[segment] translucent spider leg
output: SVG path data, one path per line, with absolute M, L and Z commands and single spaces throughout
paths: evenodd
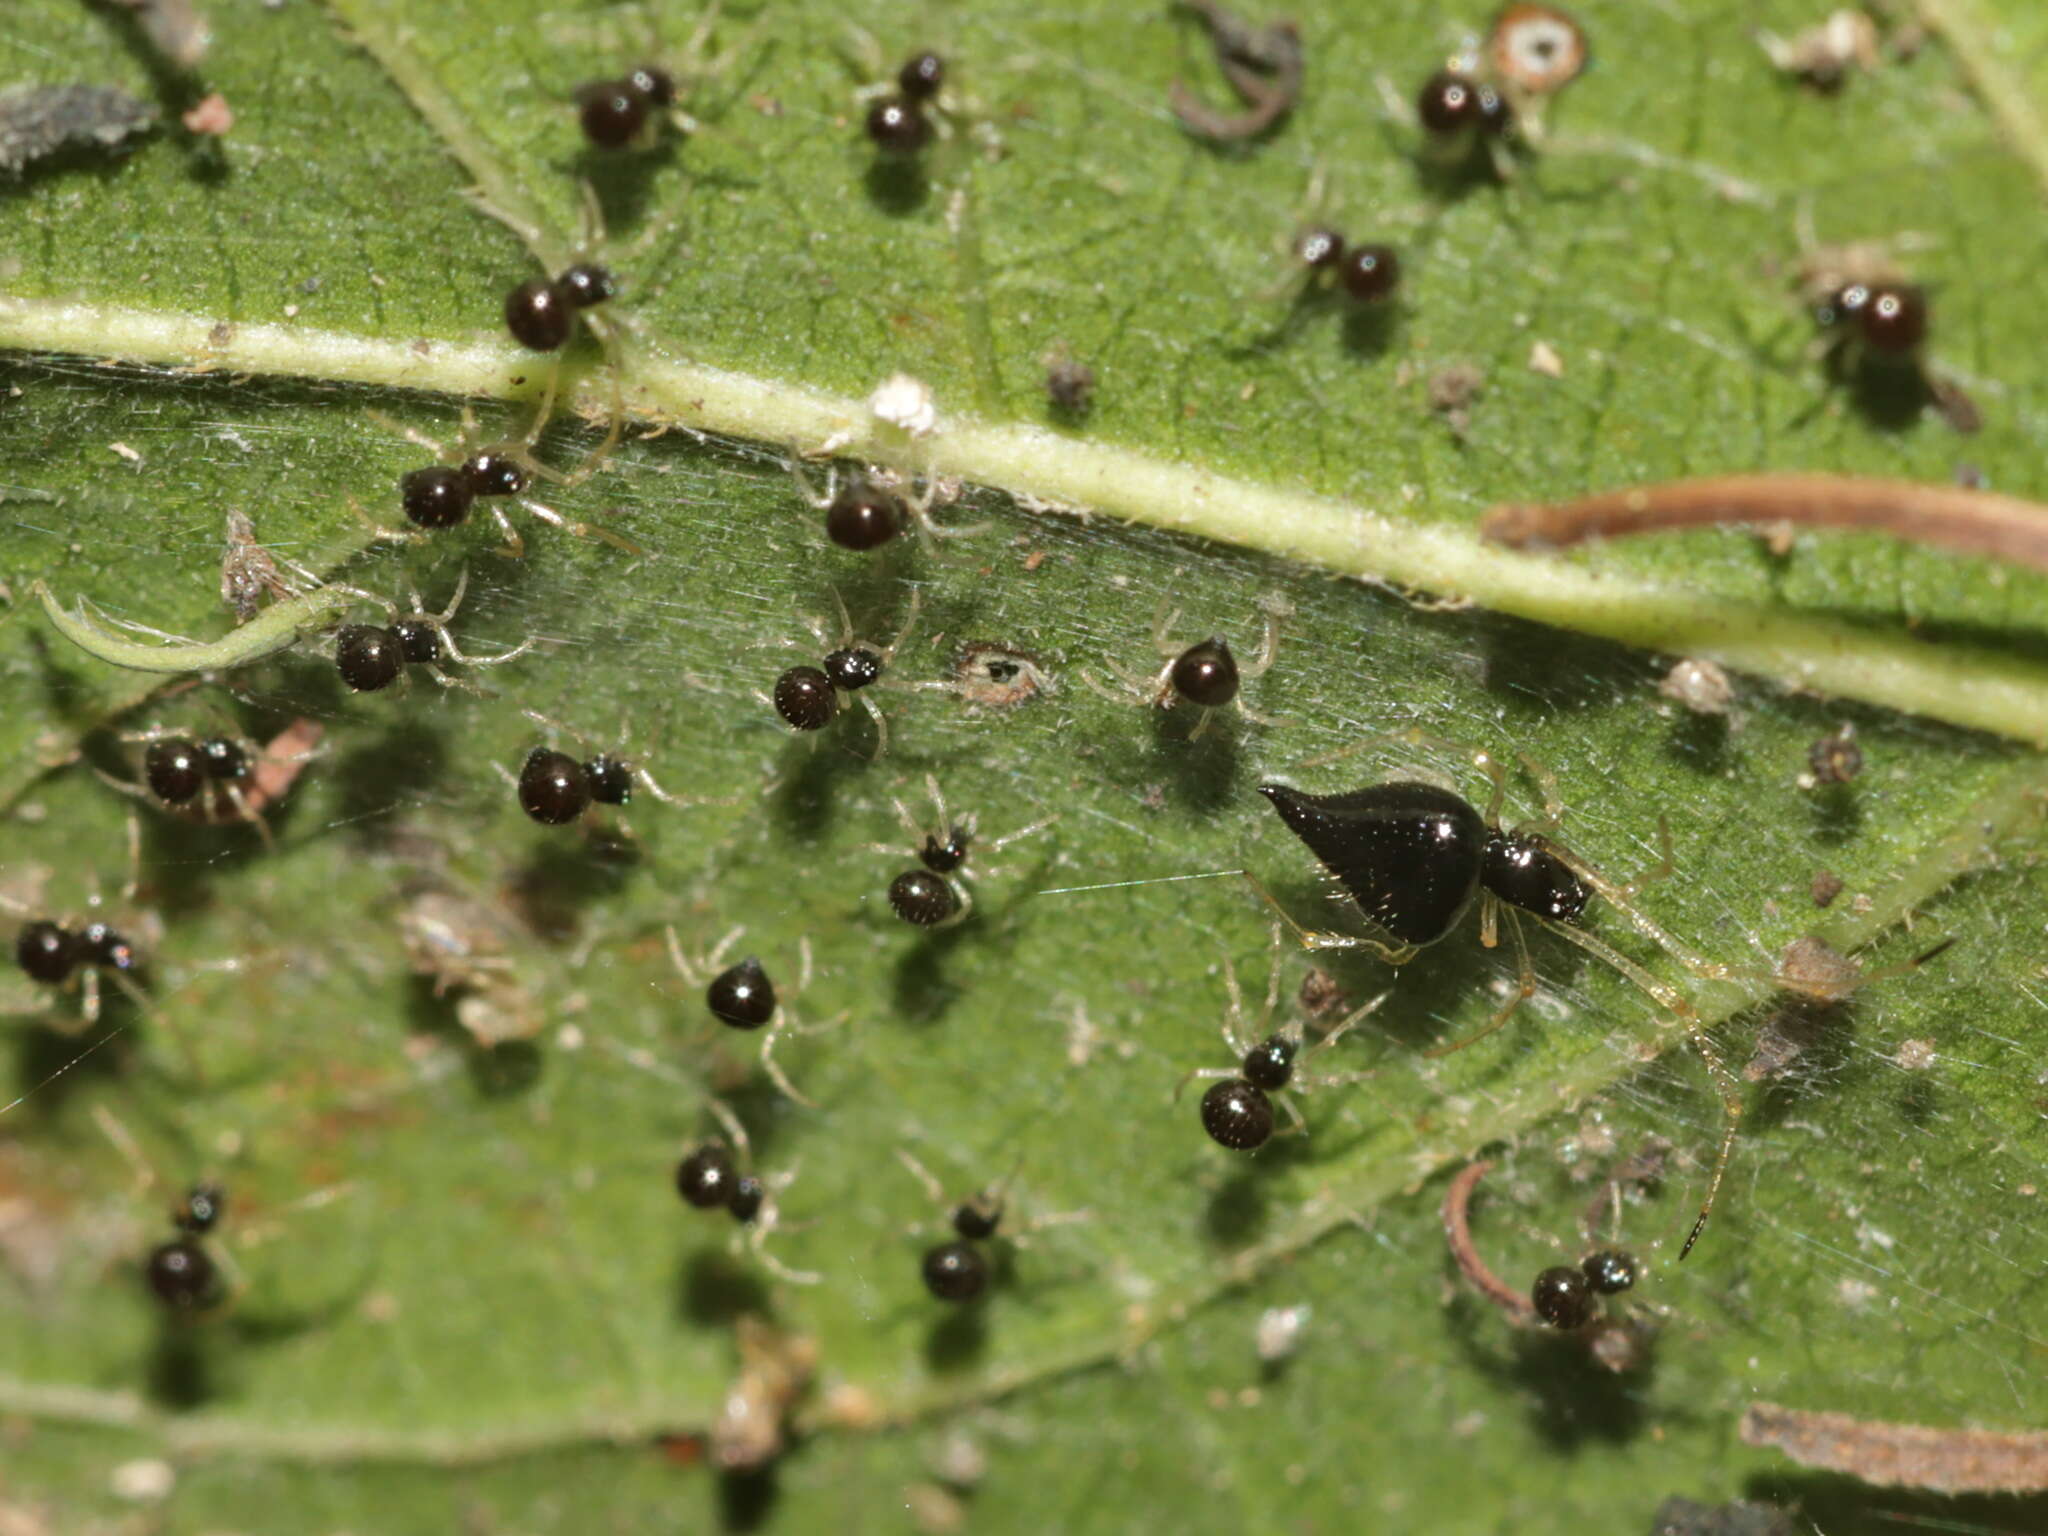
M 1167 639 L 1180 616 L 1180 610 L 1162 603 L 1151 627 L 1150 644 L 1164 662 L 1157 673 L 1148 677 L 1132 672 L 1116 661 L 1104 664 L 1118 687 L 1112 688 L 1085 667 L 1080 674 L 1085 685 L 1102 697 L 1114 703 L 1137 703 L 1151 707 L 1163 706 L 1173 698 L 1173 664 L 1181 649 Z M 1206 714 L 1198 726 L 1206 723 Z
M 999 852 L 1008 846 L 1036 835 L 1058 823 L 1061 817 L 1058 812 L 997 838 L 989 840 L 981 846 L 988 852 Z M 994 874 L 994 870 L 984 867 L 978 871 L 983 876 Z
M 1113 687 L 1088 668 L 1082 668 L 1079 674 L 1085 686 L 1107 701 L 1118 704 L 1141 703 L 1156 704 L 1155 690 L 1151 681 L 1140 677 L 1114 662 L 1104 662 L 1105 666 L 1118 686 Z
M 1500 1030 L 1537 989 L 1533 962 L 1519 917 L 1515 910 L 1485 892 L 1481 892 L 1481 943 L 1491 948 L 1498 942 L 1495 927 L 1499 915 L 1504 913 L 1517 956 L 1517 981 L 1515 993 L 1479 1030 L 1454 1042 L 1434 1047 L 1423 1053 L 1426 1058 L 1437 1059 L 1460 1051 Z
M 898 1147 L 895 1154 L 936 1208 L 948 1213 L 947 1228 L 961 1240 L 1005 1242 L 1018 1249 L 1029 1249 L 1031 1235 L 1050 1228 L 1093 1220 L 1092 1210 L 1041 1213 L 1021 1226 L 1002 1226 L 1009 1191 L 1023 1168 L 1023 1153 L 998 1182 L 983 1186 L 965 1200 L 951 1197 L 939 1179 L 907 1148 Z M 931 1235 L 931 1225 L 921 1221 L 910 1224 L 902 1235 L 916 1237 Z M 962 1224 L 969 1218 L 981 1224 L 978 1231 Z
M 1659 861 L 1640 871 L 1618 888 L 1631 899 L 1650 886 L 1661 882 L 1675 873 L 1676 865 L 1668 816 L 1660 811 L 1657 818 L 1660 854 Z
M 466 655 L 460 650 L 448 626 L 466 595 L 468 572 L 465 564 L 459 570 L 457 583 L 448 605 L 438 613 L 425 613 L 423 603 L 416 590 L 408 593 L 415 611 L 411 616 L 429 624 L 438 635 L 441 645 L 451 659 L 463 666 L 493 666 L 512 660 L 532 649 L 538 637 L 530 636 L 511 649 L 487 657 Z
M 1724 1112 L 1724 1132 L 1701 1211 L 1679 1255 L 1682 1262 L 1702 1234 L 1722 1185 L 1745 1110 L 1740 1083 L 1726 1065 L 1690 1001 L 1594 935 L 1571 924 L 1551 924 L 1551 928 L 1617 971 L 1669 1010 L 1686 1031 L 1691 1044 L 1699 1052 L 1721 1096 Z M 1575 864 L 1573 872 L 1583 874 Z
M 1419 947 L 1410 945 L 1388 945 L 1367 936 L 1350 934 L 1338 931 L 1306 928 L 1283 906 L 1258 877 L 1248 870 L 1233 871 L 1247 882 L 1261 901 L 1292 931 L 1304 950 L 1363 949 L 1371 951 L 1391 966 L 1405 965 L 1420 952 Z
M 993 525 L 986 521 L 960 526 L 941 526 L 931 514 L 940 497 L 940 478 L 925 469 L 909 476 L 900 500 L 920 538 L 934 545 L 950 538 L 970 537 L 984 532 Z
M 1752 968 L 1731 965 L 1709 959 L 1665 929 L 1634 904 L 1630 887 L 1617 884 L 1570 850 L 1551 842 L 1548 850 L 1620 914 L 1640 933 L 1654 942 L 1693 975 L 1708 981 L 1737 982 L 1757 979 L 1759 974 Z
M 895 1152 L 899 1160 L 923 1188 L 934 1205 L 944 1207 L 947 1202 L 946 1192 L 942 1184 L 918 1158 L 906 1148 L 898 1147 Z M 914 1234 L 920 1229 L 912 1229 Z
M 1271 594 L 1259 600 L 1263 623 L 1259 649 L 1251 661 L 1238 664 L 1241 683 L 1258 679 L 1270 670 L 1277 656 L 1282 620 L 1291 615 L 1291 606 Z M 1239 692 L 1234 704 L 1239 713 L 1253 724 L 1270 727 L 1283 726 L 1294 723 L 1287 717 L 1269 715 L 1253 709 Z M 1208 723 L 1210 715 L 1206 712 L 1190 735 L 1191 740 Z
M 1296 1064 L 1298 1071 L 1316 1057 L 1332 1047 L 1338 1039 L 1376 1012 L 1392 992 L 1383 992 L 1352 1010 L 1319 1041 L 1302 1052 Z M 1377 1069 L 1360 1069 L 1338 1073 L 1318 1074 L 1302 1078 L 1298 1085 L 1303 1088 L 1327 1088 L 1372 1080 L 1377 1077 Z M 1290 1031 L 1298 1036 L 1303 1028 L 1298 1022 Z
M 1244 999 L 1231 958 L 1226 951 L 1221 962 L 1227 997 L 1226 1009 L 1220 1024 L 1222 1038 L 1231 1055 L 1241 1060 L 1264 1034 L 1278 1003 L 1278 961 L 1270 967 L 1268 994 L 1260 1016 L 1257 1037 L 1242 1037 L 1239 1031 L 1246 1022 Z M 1190 1069 L 1177 1083 L 1172 1098 L 1177 1103 L 1189 1082 L 1197 1080 L 1234 1079 L 1240 1075 L 1239 1067 Z M 1276 940 L 1280 930 L 1276 927 L 1274 931 Z
M 744 1126 L 737 1116 L 723 1100 L 716 1097 L 708 1097 L 704 1106 L 718 1121 L 737 1151 L 750 1163 L 751 1159 L 751 1143 Z M 735 934 L 727 937 L 735 937 L 740 930 L 735 930 Z
M 592 477 L 612 455 L 622 437 L 624 421 L 623 389 L 615 366 L 609 370 L 611 402 L 606 435 L 570 470 L 556 470 L 540 460 L 533 449 L 552 421 L 560 393 L 561 359 L 555 358 L 529 426 L 517 439 L 504 445 L 505 452 L 534 477 L 565 488 L 580 485 Z M 609 331 L 598 331 L 596 317 L 587 316 L 586 321 L 601 338 Z
M 567 517 L 545 504 L 522 497 L 517 503 L 521 508 L 545 523 L 572 535 L 608 544 L 624 553 L 639 559 L 658 558 L 653 550 L 605 526 Z M 512 526 L 503 508 L 492 507 L 492 513 L 506 541 L 506 547 L 499 552 L 519 559 L 524 553 L 524 541 Z
M 758 1211 L 743 1223 L 743 1232 L 735 1235 L 734 1248 L 743 1247 L 748 1254 L 772 1274 L 787 1283 L 806 1286 L 820 1284 L 824 1277 L 821 1272 L 793 1269 L 768 1250 L 767 1241 L 778 1230 L 797 1230 L 797 1227 L 783 1227 L 778 1196 L 795 1181 L 799 1172 L 798 1166 L 794 1165 L 783 1171 L 761 1177 L 762 1202 Z
M 763 1035 L 760 1057 L 760 1063 L 764 1072 L 783 1094 L 794 1102 L 806 1108 L 817 1108 L 816 1102 L 797 1090 L 773 1055 L 776 1044 L 786 1030 L 803 1033 L 816 1031 L 793 1030 L 786 1008 L 777 1007 L 777 1016 Z M 816 1026 L 824 1029 L 830 1025 Z
M 790 1268 L 768 1251 L 765 1243 L 776 1230 L 797 1230 L 782 1226 L 778 1196 L 795 1181 L 799 1170 L 794 1166 L 782 1172 L 760 1178 L 761 1204 L 752 1216 L 742 1219 L 743 1232 L 735 1233 L 730 1247 L 735 1254 L 743 1250 L 778 1278 L 793 1284 L 810 1285 L 822 1282 L 822 1274 Z M 703 1107 L 715 1118 L 738 1155 L 741 1168 L 751 1170 L 753 1161 L 750 1139 L 740 1119 L 723 1100 L 709 1096 Z
M 892 640 L 879 653 L 883 670 L 892 664 L 899 650 L 914 628 L 921 603 L 921 593 L 913 586 L 904 622 Z M 863 688 L 855 693 L 855 698 L 873 721 L 877 732 L 876 748 L 870 760 L 877 761 L 887 753 L 888 726 L 885 714 Z M 840 617 L 845 638 L 842 644 L 850 647 L 856 643 L 849 615 L 839 591 L 834 587 L 832 594 Z
M 1281 727 L 1294 723 L 1290 717 L 1270 715 L 1252 708 L 1245 698 L 1241 685 L 1264 676 L 1273 665 L 1278 653 L 1282 620 L 1292 614 L 1292 607 L 1280 596 L 1270 593 L 1257 600 L 1262 619 L 1260 646 L 1251 661 L 1236 663 L 1239 687 L 1230 705 L 1248 722 L 1265 727 Z M 1197 739 L 1212 722 L 1217 711 L 1204 708 L 1194 728 L 1189 733 L 1189 740 Z

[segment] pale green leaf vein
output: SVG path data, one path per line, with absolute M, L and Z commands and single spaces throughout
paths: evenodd
M 1412 525 L 1381 509 L 1254 482 L 1129 449 L 1073 439 L 1032 425 L 943 417 L 940 430 L 915 446 L 923 466 L 1042 505 L 1095 512 L 1307 562 L 1332 572 L 1480 606 L 1647 649 L 1710 659 L 1793 689 L 1861 700 L 2039 745 L 2048 744 L 2048 669 L 2021 659 L 1963 645 L 1942 645 L 1779 609 L 1714 597 L 1585 562 L 1522 557 L 1484 545 L 1469 528 Z M 398 342 L 288 325 L 220 325 L 205 317 L 60 301 L 0 299 L 0 345 L 222 370 L 355 382 L 479 397 L 528 398 L 536 387 L 532 357 L 507 340 Z M 627 364 L 626 409 L 640 420 L 812 450 L 828 444 L 845 453 L 884 459 L 904 452 L 860 401 L 679 360 L 636 354 Z M 611 398 L 586 365 L 569 371 L 579 410 L 595 415 Z

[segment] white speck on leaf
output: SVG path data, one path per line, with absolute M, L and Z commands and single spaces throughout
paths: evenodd
M 175 1471 L 167 1461 L 152 1458 L 132 1460 L 118 1464 L 110 1474 L 109 1487 L 116 1497 L 135 1502 L 155 1502 L 164 1499 L 171 1493 L 176 1481 Z
M 905 432 L 914 438 L 929 436 L 937 429 L 936 407 L 930 386 L 911 375 L 899 373 L 889 376 L 871 395 L 869 405 L 876 418 Z

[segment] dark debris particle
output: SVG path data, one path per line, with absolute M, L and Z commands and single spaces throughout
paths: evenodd
M 1842 879 L 1829 870 L 1821 869 L 1816 872 L 1811 883 L 1811 897 L 1816 907 L 1827 908 L 1845 888 Z
M 117 150 L 130 138 L 150 130 L 158 121 L 153 106 L 115 87 L 82 85 L 22 86 L 0 92 L 0 175 L 17 176 L 32 164 L 68 150 Z
M 968 703 L 996 709 L 1014 708 L 1052 689 L 1052 677 L 1033 654 L 997 642 L 977 641 L 965 644 L 955 656 L 952 669 L 952 690 Z
M 1084 413 L 1091 404 L 1096 382 L 1094 371 L 1086 364 L 1071 360 L 1059 360 L 1050 365 L 1046 377 L 1046 387 L 1049 398 L 1054 407 L 1069 414 Z
M 1306 1017 L 1313 1021 L 1324 1020 L 1348 1009 L 1350 1004 L 1350 995 L 1333 975 L 1322 969 L 1312 967 L 1303 977 L 1297 996 L 1297 1005 Z
M 1739 1073 L 1744 1081 L 1752 1083 L 1781 1080 L 1791 1075 L 1798 1060 L 1828 1032 L 1829 1020 L 1825 1011 L 1809 1006 L 1791 1006 L 1774 1013 L 1759 1029 L 1752 1056 Z
M 1824 785 L 1849 783 L 1861 773 L 1865 757 L 1856 741 L 1853 724 L 1846 724 L 1838 730 L 1813 742 L 1809 749 L 1809 767 L 1814 782 Z

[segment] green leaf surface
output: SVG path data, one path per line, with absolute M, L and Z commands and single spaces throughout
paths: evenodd
M 997 5 L 858 14 L 887 54 L 941 47 L 971 108 L 920 166 L 877 166 L 859 133 L 860 46 L 837 12 L 790 5 L 719 18 L 693 136 L 620 161 L 580 148 L 572 87 L 686 39 L 695 18 L 631 7 L 221 6 L 203 78 L 237 113 L 219 144 L 175 128 L 201 83 L 159 74 L 111 15 L 27 0 L 0 43 L 0 80 L 123 83 L 161 102 L 172 123 L 123 159 L 46 165 L 0 191 L 0 576 L 14 603 L 0 630 L 0 896 L 66 915 L 100 894 L 150 957 L 150 1012 L 115 994 L 97 1031 L 16 976 L 0 1153 L 0 1407 L 17 1427 L 0 1509 L 67 1531 L 123 1520 L 138 1461 L 170 1463 L 163 1530 L 946 1529 L 1644 1529 L 1664 1496 L 1786 1498 L 1834 1532 L 1916 1517 L 2021 1529 L 2042 1510 L 1861 1491 L 1735 1441 L 1750 1400 L 1942 1425 L 2043 1427 L 2037 830 L 2048 714 L 2040 577 L 1854 536 L 1767 543 L 1734 531 L 1530 560 L 1476 541 L 1485 506 L 1692 474 L 1782 466 L 2038 488 L 2044 352 L 2024 317 L 2041 280 L 2023 42 L 1946 0 L 1924 49 L 1820 98 L 1775 75 L 1750 33 L 1814 21 L 1795 4 L 1582 7 L 1597 63 L 1551 108 L 1547 146 L 1508 185 L 1418 176 L 1411 128 L 1388 108 L 1477 21 L 1418 5 L 1308 8 L 1309 94 L 1268 142 L 1220 152 L 1186 138 L 1164 107 L 1172 78 L 1222 90 L 1190 21 Z M 1448 1056 L 1513 990 L 1514 955 L 1467 928 L 1397 971 L 1355 952 L 1327 966 L 1353 1001 L 1386 1000 L 1312 1068 L 1377 1075 L 1300 1098 L 1311 1133 L 1242 1159 L 1203 1138 L 1183 1073 L 1225 1066 L 1226 958 L 1256 1002 L 1268 976 L 1267 915 L 1232 871 L 1253 868 L 1305 922 L 1345 924 L 1254 787 L 1274 775 L 1326 790 L 1422 773 L 1484 802 L 1488 783 L 1449 742 L 1554 771 L 1570 847 L 1620 880 L 1678 852 L 1642 910 L 1741 976 L 1701 982 L 1597 903 L 1591 927 L 1690 999 L 1738 1067 L 1775 1023 L 1767 970 L 1787 940 L 1816 932 L 1876 969 L 1955 946 L 1820 1016 L 1788 1075 L 1756 1087 L 1715 1222 L 1677 1265 L 1720 1136 L 1720 1100 L 1680 1026 L 1580 948 L 1535 931 L 1538 993 L 1500 1033 Z M 453 632 L 468 653 L 537 647 L 461 689 L 350 696 L 320 645 L 191 687 L 100 666 L 54 635 L 28 583 L 173 634 L 220 636 L 221 528 L 234 509 L 281 558 L 434 610 L 469 576 Z M 608 218 L 618 345 L 578 353 L 539 453 L 562 466 L 598 445 L 614 387 L 635 427 L 595 477 L 539 499 L 650 547 L 645 560 L 515 514 L 528 554 L 507 560 L 487 517 L 416 547 L 372 541 L 425 438 L 519 433 L 548 375 L 497 331 L 503 291 L 573 247 L 585 176 Z M 1804 221 L 1825 241 L 1894 239 L 1937 299 L 1934 363 L 1979 403 L 1979 436 L 1826 388 L 1791 281 Z M 1475 1238 L 1512 1285 L 1585 1249 L 1579 1221 L 1617 1163 L 1656 1136 L 1673 1150 L 1614 1235 L 1648 1265 L 1622 1309 L 1658 1329 L 1644 1368 L 1608 1377 L 1576 1340 L 1520 1333 L 1451 1270 L 1437 1211 L 1448 1172 L 1485 1153 Z M 268 829 L 196 826 L 129 799 L 144 729 L 272 735 L 303 718 L 326 735 Z M 785 465 L 832 440 L 845 454 L 964 478 L 940 525 L 981 531 L 858 557 L 828 545 Z M 532 825 L 503 780 L 543 732 L 522 710 L 633 751 L 687 807 L 639 797 L 600 834 Z M 772 1474 L 714 1474 L 701 1444 L 737 1379 L 742 1316 L 815 1341 L 818 1369 Z M 1156 614 L 1256 655 L 1263 603 L 1287 606 L 1275 666 L 1245 690 L 1266 723 L 1114 702 L 1088 681 L 1153 670 Z M 868 716 L 792 739 L 760 697 L 837 598 L 877 643 L 917 615 Z M 714 1095 L 745 1121 L 760 1172 L 793 1174 L 768 1251 L 824 1284 L 785 1284 L 673 1193 L 674 1161 L 716 1128 Z M 1401 247 L 1403 297 L 1384 315 L 1264 298 L 1319 171 L 1349 232 Z M 783 1098 L 670 962 L 741 926 L 786 995 L 810 961 L 778 1058 L 813 1107 Z M 158 1316 L 137 1273 L 179 1187 L 224 1179 L 236 1306 L 197 1323 Z M 931 776 L 985 841 L 1057 817 L 1029 840 L 975 854 L 971 919 L 925 935 L 888 910 Z M 537 1032 L 488 1050 L 408 959 L 403 925 L 450 899 L 504 935 L 504 963 L 467 987 Z M 897 1154 L 914 1154 L 955 1198 L 1006 1180 L 1012 1226 L 986 1303 L 950 1311 L 916 1277 L 944 1222 Z M 934 688 L 976 642 L 1028 652 L 1051 686 L 1012 710 Z M 1688 716 L 1657 689 L 1675 654 L 1739 667 L 1731 716 Z M 932 386 L 939 430 L 908 442 L 863 403 L 893 371 Z M 1867 766 L 1850 786 L 1802 785 L 1810 743 L 1850 722 Z M 1055 351 L 1095 368 L 1094 410 L 1055 421 L 1041 381 Z M 1298 1355 L 1262 1367 L 1253 1337 L 1268 1308 L 1309 1307 Z M 1484 371 L 1462 431 L 1429 405 L 1429 379 L 1461 361 Z M 121 904 L 128 813 L 142 825 L 141 887 Z M 532 247 L 463 200 L 469 186 L 534 231 Z M 1505 819 L 1544 812 L 1523 771 Z

